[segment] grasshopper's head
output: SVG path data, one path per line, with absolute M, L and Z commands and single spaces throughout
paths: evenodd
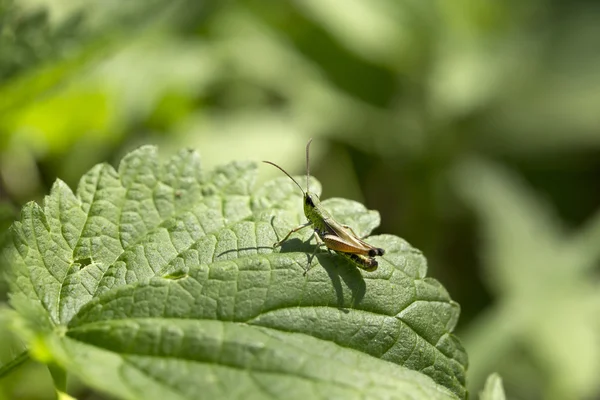
M 318 205 L 320 202 L 319 197 L 314 193 L 310 192 L 305 192 L 304 195 L 304 212 L 307 216 L 311 214 L 317 204 Z

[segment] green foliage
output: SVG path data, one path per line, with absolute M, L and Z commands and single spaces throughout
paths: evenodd
M 70 37 L 79 31 L 77 18 L 70 18 L 57 29 L 53 29 L 49 21 L 47 9 L 39 8 L 27 11 L 14 0 L 0 0 L 0 26 L 2 30 L 0 34 L 0 83 L 33 67 L 46 59 L 60 58 Z
M 108 165 L 97 165 L 82 177 L 76 194 L 59 180 L 41 206 L 31 202 L 24 207 L 20 221 L 14 224 L 5 254 L 10 263 L 11 303 L 18 313 L 22 331 L 33 357 L 48 364 L 60 366 L 95 388 L 121 398 L 194 398 L 200 391 L 209 398 L 232 398 L 244 393 L 245 398 L 368 397 L 465 398 L 466 353 L 452 333 L 460 310 L 439 282 L 425 276 L 427 266 L 421 253 L 396 236 L 378 235 L 368 241 L 387 250 L 376 273 L 363 274 L 336 254 L 320 253 L 315 267 L 303 275 L 312 247 L 308 242 L 310 232 L 295 236 L 274 252 L 271 244 L 302 219 L 301 196 L 296 186 L 284 177 L 254 188 L 256 165 L 237 162 L 209 171 L 201 170 L 197 154 L 186 150 L 161 165 L 153 147 L 143 147 L 125 157 L 116 171 Z M 350 200 L 334 199 L 322 203 L 341 221 L 355 227 L 357 232 L 368 233 L 379 223 L 379 215 Z
M 597 391 L 600 384 L 597 378 L 600 367 L 600 344 L 598 340 L 598 316 L 600 312 L 600 286 L 595 278 L 595 268 L 600 259 L 600 213 L 582 229 L 572 232 L 566 231 L 557 218 L 540 198 L 525 187 L 515 176 L 494 164 L 476 161 L 463 164 L 456 182 L 466 201 L 472 204 L 482 222 L 483 244 L 482 249 L 487 283 L 497 296 L 497 303 L 488 309 L 470 332 L 464 337 L 473 364 L 479 367 L 473 377 L 472 387 L 479 387 L 484 379 L 482 372 L 490 369 L 490 364 L 498 363 L 507 365 L 499 368 L 502 375 L 518 384 L 527 385 L 527 376 L 513 366 L 519 358 L 524 348 L 528 350 L 524 359 L 519 363 L 522 369 L 529 363 L 544 369 L 551 379 L 546 396 L 550 398 L 587 398 Z
M 504 391 L 502 384 L 502 380 L 498 374 L 492 374 L 487 378 L 484 389 L 479 395 L 479 400 L 504 400 L 506 399 Z
M 491 372 L 501 372 L 509 398 L 598 398 L 600 361 L 595 338 L 599 336 L 596 243 L 600 146 L 597 107 L 600 91 L 598 2 L 458 0 L 449 2 L 425 0 L 331 1 L 305 0 L 296 2 L 161 0 L 98 1 L 0 0 L 0 219 L 12 221 L 11 210 L 44 196 L 58 176 L 73 188 L 86 170 L 105 159 L 113 164 L 130 150 L 151 142 L 171 153 L 184 146 L 203 149 L 205 167 L 251 157 L 285 162 L 286 169 L 298 173 L 304 169 L 299 152 L 310 136 L 316 138 L 312 168 L 326 189 L 326 197 L 337 196 L 356 200 L 382 212 L 381 230 L 400 235 L 427 254 L 432 272 L 462 306 L 461 331 L 472 359 L 468 380 L 472 393 L 478 392 Z M 23 382 L 42 382 L 38 373 L 23 372 L 19 379 L 0 381 L 0 399 L 6 387 L 33 388 Z M 9 355 L 11 341 L 2 339 L 0 353 Z M 6 286 L 0 282 L 0 297 L 6 298 Z M 266 169 L 263 176 L 274 176 L 279 172 Z M 7 399 L 21 394 L 6 390 Z M 28 391 L 23 397 L 38 398 Z

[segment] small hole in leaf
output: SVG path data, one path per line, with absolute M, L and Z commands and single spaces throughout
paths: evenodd
M 86 257 L 86 258 L 77 259 L 73 261 L 73 264 L 80 264 L 81 268 L 85 267 L 89 265 L 93 262 L 91 258 L 90 257 Z
M 211 196 L 215 194 L 216 192 L 215 188 L 211 186 L 207 186 L 203 188 L 202 189 L 202 194 L 205 196 Z
M 176 271 L 174 272 L 163 276 L 164 279 L 172 280 L 176 280 L 183 279 L 188 277 L 188 275 L 186 272 L 182 271 Z

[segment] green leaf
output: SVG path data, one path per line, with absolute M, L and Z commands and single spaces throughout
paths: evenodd
M 479 395 L 480 400 L 505 400 L 506 398 L 503 387 L 501 378 L 498 374 L 494 373 L 487 378 L 485 386 L 483 391 Z
M 58 364 L 93 387 L 121 398 L 195 398 L 200 391 L 208 398 L 316 397 L 373 398 L 465 398 L 466 352 L 453 334 L 460 308 L 437 281 L 426 277 L 426 262 L 422 254 L 400 238 L 386 234 L 367 238 L 371 244 L 387 249 L 376 272 L 364 273 L 335 253 L 318 252 L 311 270 L 304 274 L 313 247 L 310 228 L 298 232 L 275 251 L 271 245 L 304 219 L 300 190 L 287 178 L 278 178 L 255 189 L 256 164 L 237 162 L 203 172 L 197 153 L 186 150 L 162 164 L 154 147 L 143 147 L 125 157 L 117 170 L 102 164 L 85 173 L 74 195 L 63 182 L 57 182 L 41 207 L 32 202 L 23 208 L 21 220 L 12 226 L 10 244 L 4 253 L 11 263 L 11 304 L 20 314 L 35 358 Z M 367 234 L 380 223 L 378 214 L 353 201 L 334 199 L 322 202 L 337 219 L 354 227 L 358 234 Z M 319 185 L 313 181 L 310 187 L 319 192 Z
M 29 360 L 29 358 L 26 346 L 22 341 L 18 339 L 10 327 L 11 322 L 14 321 L 14 310 L 10 310 L 4 303 L 0 307 L 0 379 L 7 375 L 12 371 L 24 363 Z M 0 386 L 0 399 L 3 398 L 1 393 L 3 392 Z
M 590 398 L 600 387 L 597 377 L 600 372 L 600 352 L 598 316 L 600 312 L 600 288 L 595 271 L 599 261 L 600 217 L 596 215 L 580 230 L 568 230 L 543 198 L 528 187 L 515 173 L 494 163 L 474 159 L 464 163 L 457 169 L 455 186 L 475 211 L 482 224 L 482 258 L 485 262 L 483 271 L 496 298 L 492 306 L 474 322 L 463 338 L 469 353 L 473 367 L 469 382 L 474 387 L 481 386 L 489 373 L 497 370 L 511 386 L 527 385 L 540 391 L 544 390 L 531 384 L 531 376 L 514 367 L 514 359 L 525 358 L 519 365 L 532 366 L 538 371 L 543 371 L 541 378 L 546 390 L 557 398 Z

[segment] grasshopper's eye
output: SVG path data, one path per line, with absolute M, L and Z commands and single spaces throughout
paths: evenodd
M 306 197 L 305 195 L 305 204 L 308 206 L 314 207 L 314 203 L 312 199 L 308 194 Z

